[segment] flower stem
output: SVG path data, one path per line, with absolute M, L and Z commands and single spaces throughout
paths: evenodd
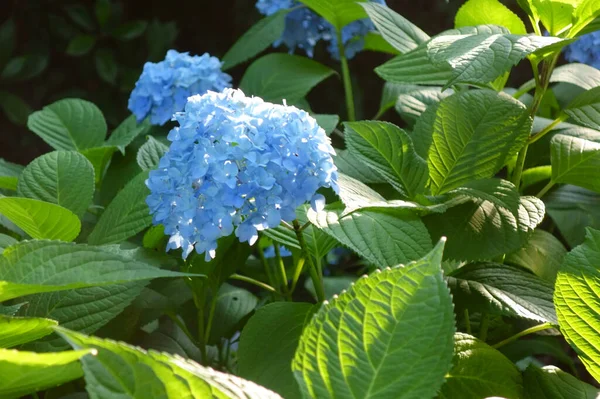
M 537 141 L 543 137 L 555 127 L 559 124 L 565 120 L 565 115 L 561 115 L 548 125 L 542 130 L 536 134 L 533 135 L 529 138 L 528 143 L 530 145 Z
M 537 198 L 541 198 L 544 195 L 554 186 L 555 182 L 552 180 L 550 180 L 548 184 L 541 189 L 536 195 Z
M 278 269 L 280 280 L 280 290 L 287 300 L 291 302 L 291 296 L 289 295 L 288 284 L 288 280 L 285 268 L 285 265 L 281 256 L 280 249 L 280 245 L 275 242 L 273 244 L 276 257 L 276 261 L 278 265 Z
M 344 86 L 346 102 L 347 113 L 348 121 L 354 121 L 356 120 L 351 78 L 347 58 L 346 58 L 344 46 L 342 40 L 341 30 L 338 29 L 336 32 L 337 34 L 338 48 L 341 64 L 342 74 Z
M 251 284 L 264 289 L 268 291 L 273 293 L 278 294 L 277 290 L 271 286 L 267 284 L 249 277 L 241 275 L 235 273 L 230 276 L 231 280 L 232 279 L 245 282 Z
M 301 230 L 301 226 L 296 218 L 293 222 L 294 229 L 302 251 L 307 262 L 309 267 L 309 273 L 314 285 L 317 296 L 319 302 L 323 302 L 325 298 L 322 276 L 320 272 L 315 265 L 311 256 L 307 249 L 307 245 Z
M 479 339 L 484 342 L 487 340 L 488 329 L 489 325 L 489 314 L 485 313 L 481 316 L 479 332 Z
M 465 309 L 464 312 L 465 322 L 466 332 L 471 335 L 472 333 L 470 321 L 470 318 L 468 309 Z
M 532 334 L 544 330 L 549 329 L 554 327 L 551 323 L 548 322 L 529 328 L 518 333 L 496 344 L 492 345 L 493 348 L 497 349 L 510 343 L 526 335 Z

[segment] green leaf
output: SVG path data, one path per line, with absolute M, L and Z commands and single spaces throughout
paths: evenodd
M 521 197 L 518 212 L 514 212 L 489 200 L 481 199 L 459 205 L 451 208 L 442 215 L 434 214 L 428 215 L 422 219 L 434 240 L 445 235 L 448 239 L 445 255 L 448 259 L 461 260 L 481 260 L 494 258 L 521 248 L 533 231 L 542 220 L 544 216 L 544 204 L 538 199 L 534 197 Z
M 536 12 L 536 16 L 541 21 L 548 32 L 552 35 L 558 35 L 570 27 L 574 6 L 574 0 L 530 0 L 532 5 Z
M 36 318 L 8 317 L 0 315 L 0 348 L 9 348 L 44 337 L 52 332 L 52 327 L 59 324 L 55 321 L 50 319 Z
M 5 176 L 18 177 L 22 172 L 24 168 L 24 166 L 6 161 L 4 159 L 0 158 L 0 176 Z
M 240 87 L 246 94 L 260 97 L 269 102 L 279 103 L 284 99 L 291 104 L 305 97 L 313 87 L 336 72 L 331 69 L 308 58 L 289 54 L 273 53 L 262 57 L 250 65 L 241 80 Z
M 18 398 L 24 395 L 54 387 L 76 379 L 82 376 L 83 372 L 78 360 L 92 351 L 88 350 L 69 351 L 56 353 L 45 353 L 41 354 L 14 350 L 0 349 L 0 374 L 3 378 L 3 382 L 0 386 L 0 398 Z
M 446 383 L 442 386 L 439 399 L 466 398 L 486 398 L 491 397 L 522 398 L 523 392 L 523 384 L 521 374 L 514 364 L 495 349 L 483 342 L 467 334 L 457 333 L 455 337 L 455 343 L 453 367 L 446 376 Z
M 137 162 L 142 170 L 151 170 L 157 168 L 160 160 L 164 154 L 168 151 L 169 147 L 155 139 L 152 135 L 147 137 L 147 142 L 142 145 L 138 151 L 137 156 Z
M 11 122 L 17 125 L 22 126 L 26 125 L 28 116 L 32 113 L 32 111 L 28 104 L 21 98 L 11 93 L 4 91 L 0 91 L 0 106 L 7 117 Z
M 305 397 L 331 398 L 336 397 L 377 398 L 397 398 L 400 391 L 403 398 L 422 398 L 434 396 L 438 390 L 451 366 L 454 326 L 454 316 L 451 298 L 442 275 L 441 264 L 443 245 L 442 240 L 429 255 L 418 261 L 405 266 L 377 272 L 369 277 L 358 280 L 351 288 L 329 303 L 324 304 L 304 329 L 292 366 Z
M 213 323 L 209 338 L 209 343 L 216 344 L 220 343 L 222 338 L 230 338 L 235 332 L 239 330 L 241 322 L 255 309 L 258 304 L 258 298 L 248 291 L 244 289 L 227 284 L 223 284 L 219 289 L 216 300 Z
M 152 351 L 147 352 L 131 345 L 84 335 L 60 328 L 55 328 L 74 348 L 94 348 L 97 352 L 95 356 L 85 356 L 82 360 L 88 392 L 92 397 L 113 397 L 117 396 L 147 398 L 161 397 L 166 398 L 192 397 L 197 398 L 220 398 L 239 397 L 261 399 L 281 399 L 279 395 L 241 378 L 216 371 L 180 357 Z
M 419 28 L 387 6 L 373 2 L 360 3 L 365 10 L 373 23 L 386 41 L 396 49 L 402 53 L 409 52 L 430 39 L 428 35 Z
M 133 20 L 124 23 L 116 28 L 112 33 L 113 36 L 118 39 L 124 41 L 128 41 L 136 38 L 142 35 L 145 31 L 148 25 L 148 22 L 143 20 Z
M 406 132 L 391 123 L 372 121 L 363 122 L 351 122 L 345 123 L 345 138 L 350 151 L 358 158 L 359 162 L 366 164 L 378 174 L 385 178 L 394 188 L 409 198 L 413 198 L 418 194 L 422 194 L 428 179 L 427 163 L 415 152 L 411 138 Z
M 81 224 L 77 216 L 69 210 L 58 205 L 38 200 L 26 198 L 6 197 L 0 197 L 0 214 L 4 215 L 12 222 L 33 238 L 42 239 L 55 239 L 65 241 L 72 241 L 78 236 L 81 229 Z
M 87 7 L 81 4 L 74 4 L 74 5 L 65 6 L 65 10 L 70 18 L 79 26 L 84 29 L 90 31 L 94 30 L 95 26 L 93 19 L 88 10 Z
M 400 94 L 406 91 L 418 87 L 413 85 L 396 84 L 394 83 L 386 82 L 384 85 L 380 102 L 380 106 L 378 112 L 378 116 L 382 115 L 396 104 L 397 99 Z
M 0 234 L 0 255 L 1 255 L 5 248 L 9 247 L 18 242 L 19 241 L 10 236 L 4 234 Z
M 96 43 L 96 39 L 94 36 L 86 34 L 80 34 L 82 35 L 75 36 L 69 43 L 66 49 L 66 54 L 73 56 L 82 56 L 90 52 Z
M 551 165 L 544 165 L 527 169 L 522 173 L 522 181 L 521 185 L 522 191 L 529 187 L 546 180 L 549 180 L 551 177 Z
M 564 183 L 577 185 L 600 193 L 600 143 L 561 134 L 557 134 L 552 138 L 551 143 L 552 179 L 555 183 Z
M 300 0 L 300 2 L 306 5 L 333 25 L 337 30 L 341 30 L 346 25 L 358 19 L 366 18 L 367 16 L 364 10 L 357 3 L 366 1 L 364 0 Z
M 513 266 L 491 263 L 476 263 L 463 266 L 448 277 L 448 283 L 453 295 L 453 301 L 458 309 L 468 309 L 473 312 L 477 312 L 514 317 L 519 317 L 542 322 L 557 323 L 552 300 L 553 290 L 552 284 L 532 274 Z
M 19 303 L 17 304 L 8 306 L 4 306 L 0 304 L 0 315 L 10 316 L 14 316 L 19 310 L 19 309 L 23 307 L 27 303 Z
M 567 366 L 576 373 L 574 362 L 570 354 L 565 351 L 564 343 L 561 336 L 530 335 L 527 339 L 513 341 L 500 347 L 499 351 L 503 353 L 508 359 L 516 363 L 528 357 L 540 355 L 548 355 Z
M 384 183 L 387 181 L 371 169 L 362 167 L 361 166 L 356 156 L 347 150 L 336 150 L 336 155 L 333 156 L 335 165 L 337 166 L 339 172 L 347 175 L 364 183 Z
M 417 152 L 428 159 L 431 190 L 434 195 L 445 193 L 472 180 L 492 177 L 505 165 L 509 158 L 518 152 L 524 144 L 530 134 L 532 121 L 525 106 L 507 94 L 486 90 L 477 90 L 458 93 L 444 99 L 436 106 L 429 107 L 416 124 L 413 135 Z
M 326 210 L 317 213 L 309 209 L 308 218 L 313 224 L 370 262 L 381 268 L 403 264 L 421 258 L 431 250 L 432 246 L 430 237 L 422 221 L 411 213 L 407 212 L 399 212 L 395 215 L 369 211 L 357 211 L 341 218 L 341 210 Z
M 386 41 L 380 33 L 376 31 L 372 31 L 367 33 L 364 38 L 364 50 L 368 50 L 373 51 L 395 55 L 399 55 L 399 51 L 397 50 Z
M 600 231 L 588 228 L 585 241 L 582 245 L 575 248 L 565 257 L 558 274 L 555 287 L 554 302 L 561 332 L 578 355 L 582 362 L 590 373 L 596 380 L 600 382 L 600 337 L 598 333 L 600 329 L 600 299 L 598 295 L 600 291 L 600 270 L 598 266 L 600 259 Z
M 101 182 L 111 160 L 114 153 L 117 149 L 117 147 L 111 146 L 103 146 L 99 147 L 91 148 L 80 151 L 90 162 L 94 168 L 95 176 L 95 181 L 97 185 Z
M 96 0 L 94 8 L 96 19 L 100 27 L 104 27 L 108 21 L 110 17 L 111 11 L 111 5 L 110 0 Z
M 600 130 L 600 85 L 587 91 L 576 97 L 565 110 L 565 113 L 575 120 L 575 122 L 596 130 Z
M 120 124 L 117 127 L 111 134 L 106 142 L 106 145 L 111 146 L 116 146 L 122 154 L 125 154 L 125 148 L 132 143 L 135 138 L 149 130 L 150 126 L 149 121 L 145 120 L 138 124 L 135 115 L 131 115 Z
M 516 265 L 529 269 L 539 277 L 554 284 L 561 263 L 567 252 L 565 248 L 559 240 L 551 234 L 543 230 L 536 229 L 527 242 L 524 247 L 513 253 L 508 255 L 505 259 L 505 263 Z
M 285 27 L 285 22 L 289 9 L 283 9 L 267 17 L 260 20 L 241 36 L 225 55 L 222 60 L 223 64 L 222 69 L 227 70 L 253 57 L 272 45 L 275 41 L 281 37 Z
M 449 86 L 463 83 L 477 85 L 486 85 L 506 73 L 521 60 L 534 52 L 550 45 L 563 42 L 561 38 L 529 35 L 512 35 L 507 29 L 492 25 L 481 25 L 476 27 L 468 27 L 447 31 L 434 37 L 408 53 L 398 56 L 379 67 L 375 70 L 384 80 L 397 83 L 406 83 Z
M 45 241 L 23 241 L 4 250 L 3 255 L 0 259 L 0 301 L 37 293 L 60 291 L 87 287 L 111 285 L 134 281 L 147 280 L 162 277 L 181 277 L 187 275 L 180 273 L 161 269 L 125 256 L 119 253 L 111 252 L 106 248 L 85 245 L 43 240 Z
M 546 366 L 541 368 L 531 365 L 523 372 L 523 384 L 525 388 L 526 397 L 530 399 L 542 398 L 551 399 L 596 399 L 600 393 L 598 389 L 578 379 L 554 366 Z
M 330 135 L 335 129 L 339 123 L 339 116 L 334 114 L 315 114 L 311 116 L 313 116 L 316 120 L 319 126 L 324 129 L 327 135 Z
M 517 15 L 497 0 L 469 0 L 461 6 L 455 17 L 455 28 L 489 24 L 501 26 L 507 28 L 512 34 L 521 34 L 525 35 L 527 31 L 523 22 Z
M 291 365 L 293 357 L 305 324 L 312 313 L 314 306 L 307 303 L 276 302 L 260 308 L 250 319 L 242 331 L 237 355 L 238 359 L 238 376 L 252 381 L 276 392 L 288 399 L 301 398 L 301 393 L 293 375 Z
M 17 195 L 56 204 L 68 209 L 81 218 L 91 203 L 94 190 L 94 170 L 90 162 L 82 155 L 74 151 L 55 151 L 37 158 L 26 167 L 20 177 L 17 190 Z
M 595 20 L 593 19 L 600 17 L 600 5 L 597 1 L 593 0 L 581 0 L 573 13 L 573 25 L 570 30 L 569 35 L 573 36 L 589 24 Z
M 13 19 L 9 17 L 0 27 L 0 69 L 3 67 L 10 57 L 12 55 L 16 41 L 15 28 L 15 24 Z
M 600 70 L 585 64 L 575 63 L 569 63 L 555 68 L 550 78 L 550 83 L 570 83 L 586 90 L 589 90 L 600 85 Z M 535 80 L 532 79 L 519 87 L 519 91 L 528 91 L 535 88 Z
M 101 79 L 108 83 L 115 84 L 118 72 L 118 67 L 115 58 L 114 54 L 111 49 L 105 48 L 101 48 L 96 51 L 94 60 L 95 64 L 96 70 Z
M 118 243 L 140 232 L 150 225 L 152 220 L 149 209 L 145 201 L 150 192 L 144 183 L 149 174 L 146 172 L 142 172 L 129 182 L 117 195 L 112 201 L 101 216 L 93 231 L 88 238 L 88 242 L 93 245 L 98 245 Z
M 395 108 L 396 110 L 404 120 L 410 123 L 415 123 L 425 111 L 430 106 L 438 103 L 445 98 L 453 94 L 453 90 L 449 89 L 441 92 L 441 87 L 425 87 L 413 86 L 415 89 L 399 94 L 395 103 Z
M 37 111 L 29 116 L 27 127 L 39 136 L 54 149 L 61 150 L 82 150 L 103 145 L 107 130 L 106 123 L 100 109 L 90 102 L 78 99 L 63 99 L 44 107 L 42 111 Z
M 19 316 L 42 317 L 56 320 L 63 327 L 71 330 L 89 334 L 93 333 L 120 314 L 142 291 L 148 281 L 137 281 L 128 283 L 75 289 L 31 295 L 21 298 L 29 304 L 19 311 Z M 52 352 L 65 349 L 69 347 L 63 339 L 55 335 L 51 335 L 30 343 L 26 346 L 28 350 L 32 350 L 40 352 Z

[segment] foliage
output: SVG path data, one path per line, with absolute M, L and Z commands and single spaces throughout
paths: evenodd
M 97 0 L 92 10 L 82 5 L 65 6 L 65 15 L 80 28 L 64 47 L 70 58 L 94 54 L 98 75 L 113 86 L 123 75 L 118 58 L 102 45 L 107 36 L 126 43 L 148 37 L 147 67 L 136 66 L 133 112 L 116 127 L 97 104 L 83 99 L 63 98 L 32 112 L 15 93 L 0 90 L 0 105 L 14 123 L 22 123 L 54 149 L 24 166 L 0 161 L 0 398 L 42 393 L 44 397 L 110 397 L 323 398 L 593 398 L 599 394 L 600 372 L 600 73 L 594 65 L 570 64 L 557 67 L 561 51 L 581 55 L 600 16 L 597 0 L 518 0 L 529 26 L 499 0 L 468 0 L 457 12 L 454 29 L 430 36 L 381 1 L 319 0 L 257 1 L 257 8 L 266 16 L 247 31 L 220 61 L 207 54 L 199 58 L 172 51 L 160 62 L 175 32 L 155 21 L 119 22 L 114 1 Z M 349 58 L 364 48 L 385 53 L 390 58 L 373 71 L 386 82 L 375 120 L 355 120 L 356 108 Z M 34 55 L 14 56 L 15 26 L 11 19 L 0 27 L 0 63 L 3 79 L 25 79 L 43 73 L 45 60 Z M 342 83 L 346 115 L 314 113 L 310 101 L 312 88 L 336 80 Z M 506 86 L 514 65 L 532 66 L 533 79 L 516 88 Z M 258 57 L 268 46 L 299 48 L 315 59 L 277 52 Z M 315 47 L 333 44 L 333 59 L 319 60 Z M 250 61 L 242 76 L 221 72 Z M 380 119 L 395 110 L 394 123 Z

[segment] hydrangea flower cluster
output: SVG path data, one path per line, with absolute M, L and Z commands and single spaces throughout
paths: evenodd
M 183 110 L 188 98 L 195 94 L 203 94 L 210 90 L 220 91 L 227 87 L 231 87 L 231 76 L 221 71 L 221 63 L 218 58 L 213 57 L 206 53 L 201 56 L 191 56 L 187 53 L 180 53 L 174 50 L 169 50 L 164 61 L 157 63 L 147 62 L 144 66 L 143 71 L 130 96 L 128 104 L 128 108 L 136 117 L 139 123 L 150 115 L 150 122 L 154 125 L 162 125 L 173 118 L 174 113 Z
M 309 200 L 315 210 L 324 205 L 324 198 L 315 192 L 321 187 L 330 187 L 337 191 L 337 171 L 332 158 L 335 153 L 325 132 L 308 113 L 291 106 L 268 103 L 257 97 L 246 97 L 241 90 L 226 89 L 220 93 L 209 91 L 205 94 L 190 97 L 183 112 L 174 114 L 179 126 L 170 131 L 168 138 L 171 142 L 169 150 L 160 161 L 157 169 L 151 172 L 146 183 L 151 192 L 146 201 L 153 216 L 153 224 L 164 224 L 166 234 L 170 235 L 167 250 L 181 248 L 185 259 L 194 248 L 199 254 L 204 253 L 207 260 L 214 257 L 218 239 L 234 233 L 243 242 L 254 243 L 258 237 L 258 231 L 278 226 L 282 220 L 290 222 L 296 218 L 295 209 Z
M 281 38 L 274 43 L 275 48 L 284 43 L 292 53 L 297 47 L 303 49 L 309 57 L 313 57 L 315 44 L 321 40 L 329 42 L 328 49 L 333 58 L 339 59 L 339 52 L 335 28 L 323 18 L 296 0 L 258 0 L 256 6 L 260 13 L 268 16 L 283 9 L 299 8 L 287 13 L 285 28 Z M 352 58 L 364 48 L 364 37 L 370 32 L 374 31 L 375 27 L 369 19 L 361 19 L 353 22 L 345 26 L 341 32 L 346 58 Z M 369 0 L 384 5 L 386 0 Z
M 594 67 L 600 70 L 600 31 L 596 31 L 582 36 L 581 35 L 580 39 L 566 47 L 565 52 L 565 58 L 570 62 L 580 62 Z

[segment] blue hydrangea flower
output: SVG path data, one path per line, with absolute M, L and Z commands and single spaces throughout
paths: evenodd
M 275 258 L 276 254 L 275 253 L 275 249 L 274 245 L 272 245 L 264 249 L 263 253 L 264 257 L 268 259 L 271 258 Z M 282 258 L 284 257 L 288 257 L 292 256 L 292 252 L 284 246 L 280 246 L 280 254 Z
M 295 211 L 298 206 L 310 201 L 314 208 L 323 205 L 323 197 L 315 192 L 321 187 L 330 187 L 337 191 L 337 171 L 332 158 L 334 151 L 324 131 L 309 114 L 292 106 L 271 104 L 256 97 L 246 97 L 241 90 L 227 89 L 219 93 L 210 91 L 203 95 L 190 96 L 183 112 L 174 115 L 180 126 L 172 129 L 167 138 L 171 141 L 169 150 L 160 161 L 158 169 L 151 171 L 146 183 L 151 192 L 146 201 L 153 216 L 153 224 L 164 224 L 166 234 L 170 235 L 167 250 L 181 248 L 185 259 L 194 248 L 199 254 L 204 253 L 207 260 L 214 257 L 218 239 L 234 233 L 243 242 L 254 243 L 258 237 L 258 231 L 279 226 L 282 220 L 290 222 L 296 218 Z
M 575 42 L 565 48 L 565 58 L 571 62 L 580 62 L 594 67 L 600 70 L 600 31 L 596 31 L 582 36 Z
M 315 45 L 321 40 L 329 42 L 328 49 L 333 58 L 339 59 L 339 54 L 335 27 L 311 10 L 295 0 L 258 0 L 256 4 L 257 9 L 264 15 L 270 15 L 280 10 L 295 7 L 300 7 L 290 12 L 286 17 L 285 28 L 281 38 L 274 43 L 275 48 L 284 43 L 293 53 L 296 48 L 302 48 L 308 56 L 312 58 Z M 375 27 L 369 19 L 353 21 L 342 29 L 342 40 L 344 44 L 346 56 L 352 58 L 364 48 L 364 36 L 368 33 L 374 31 Z M 385 0 L 369 0 L 377 3 L 385 5 Z
M 201 56 L 191 56 L 187 53 L 180 53 L 174 50 L 169 50 L 164 61 L 157 63 L 145 63 L 143 71 L 129 99 L 128 108 L 136 117 L 139 123 L 150 115 L 150 122 L 154 125 L 162 125 L 173 118 L 174 113 L 183 110 L 188 97 L 197 94 L 203 94 L 210 90 L 220 91 L 231 86 L 231 76 L 221 71 L 221 63 L 218 58 L 210 56 L 207 52 Z

